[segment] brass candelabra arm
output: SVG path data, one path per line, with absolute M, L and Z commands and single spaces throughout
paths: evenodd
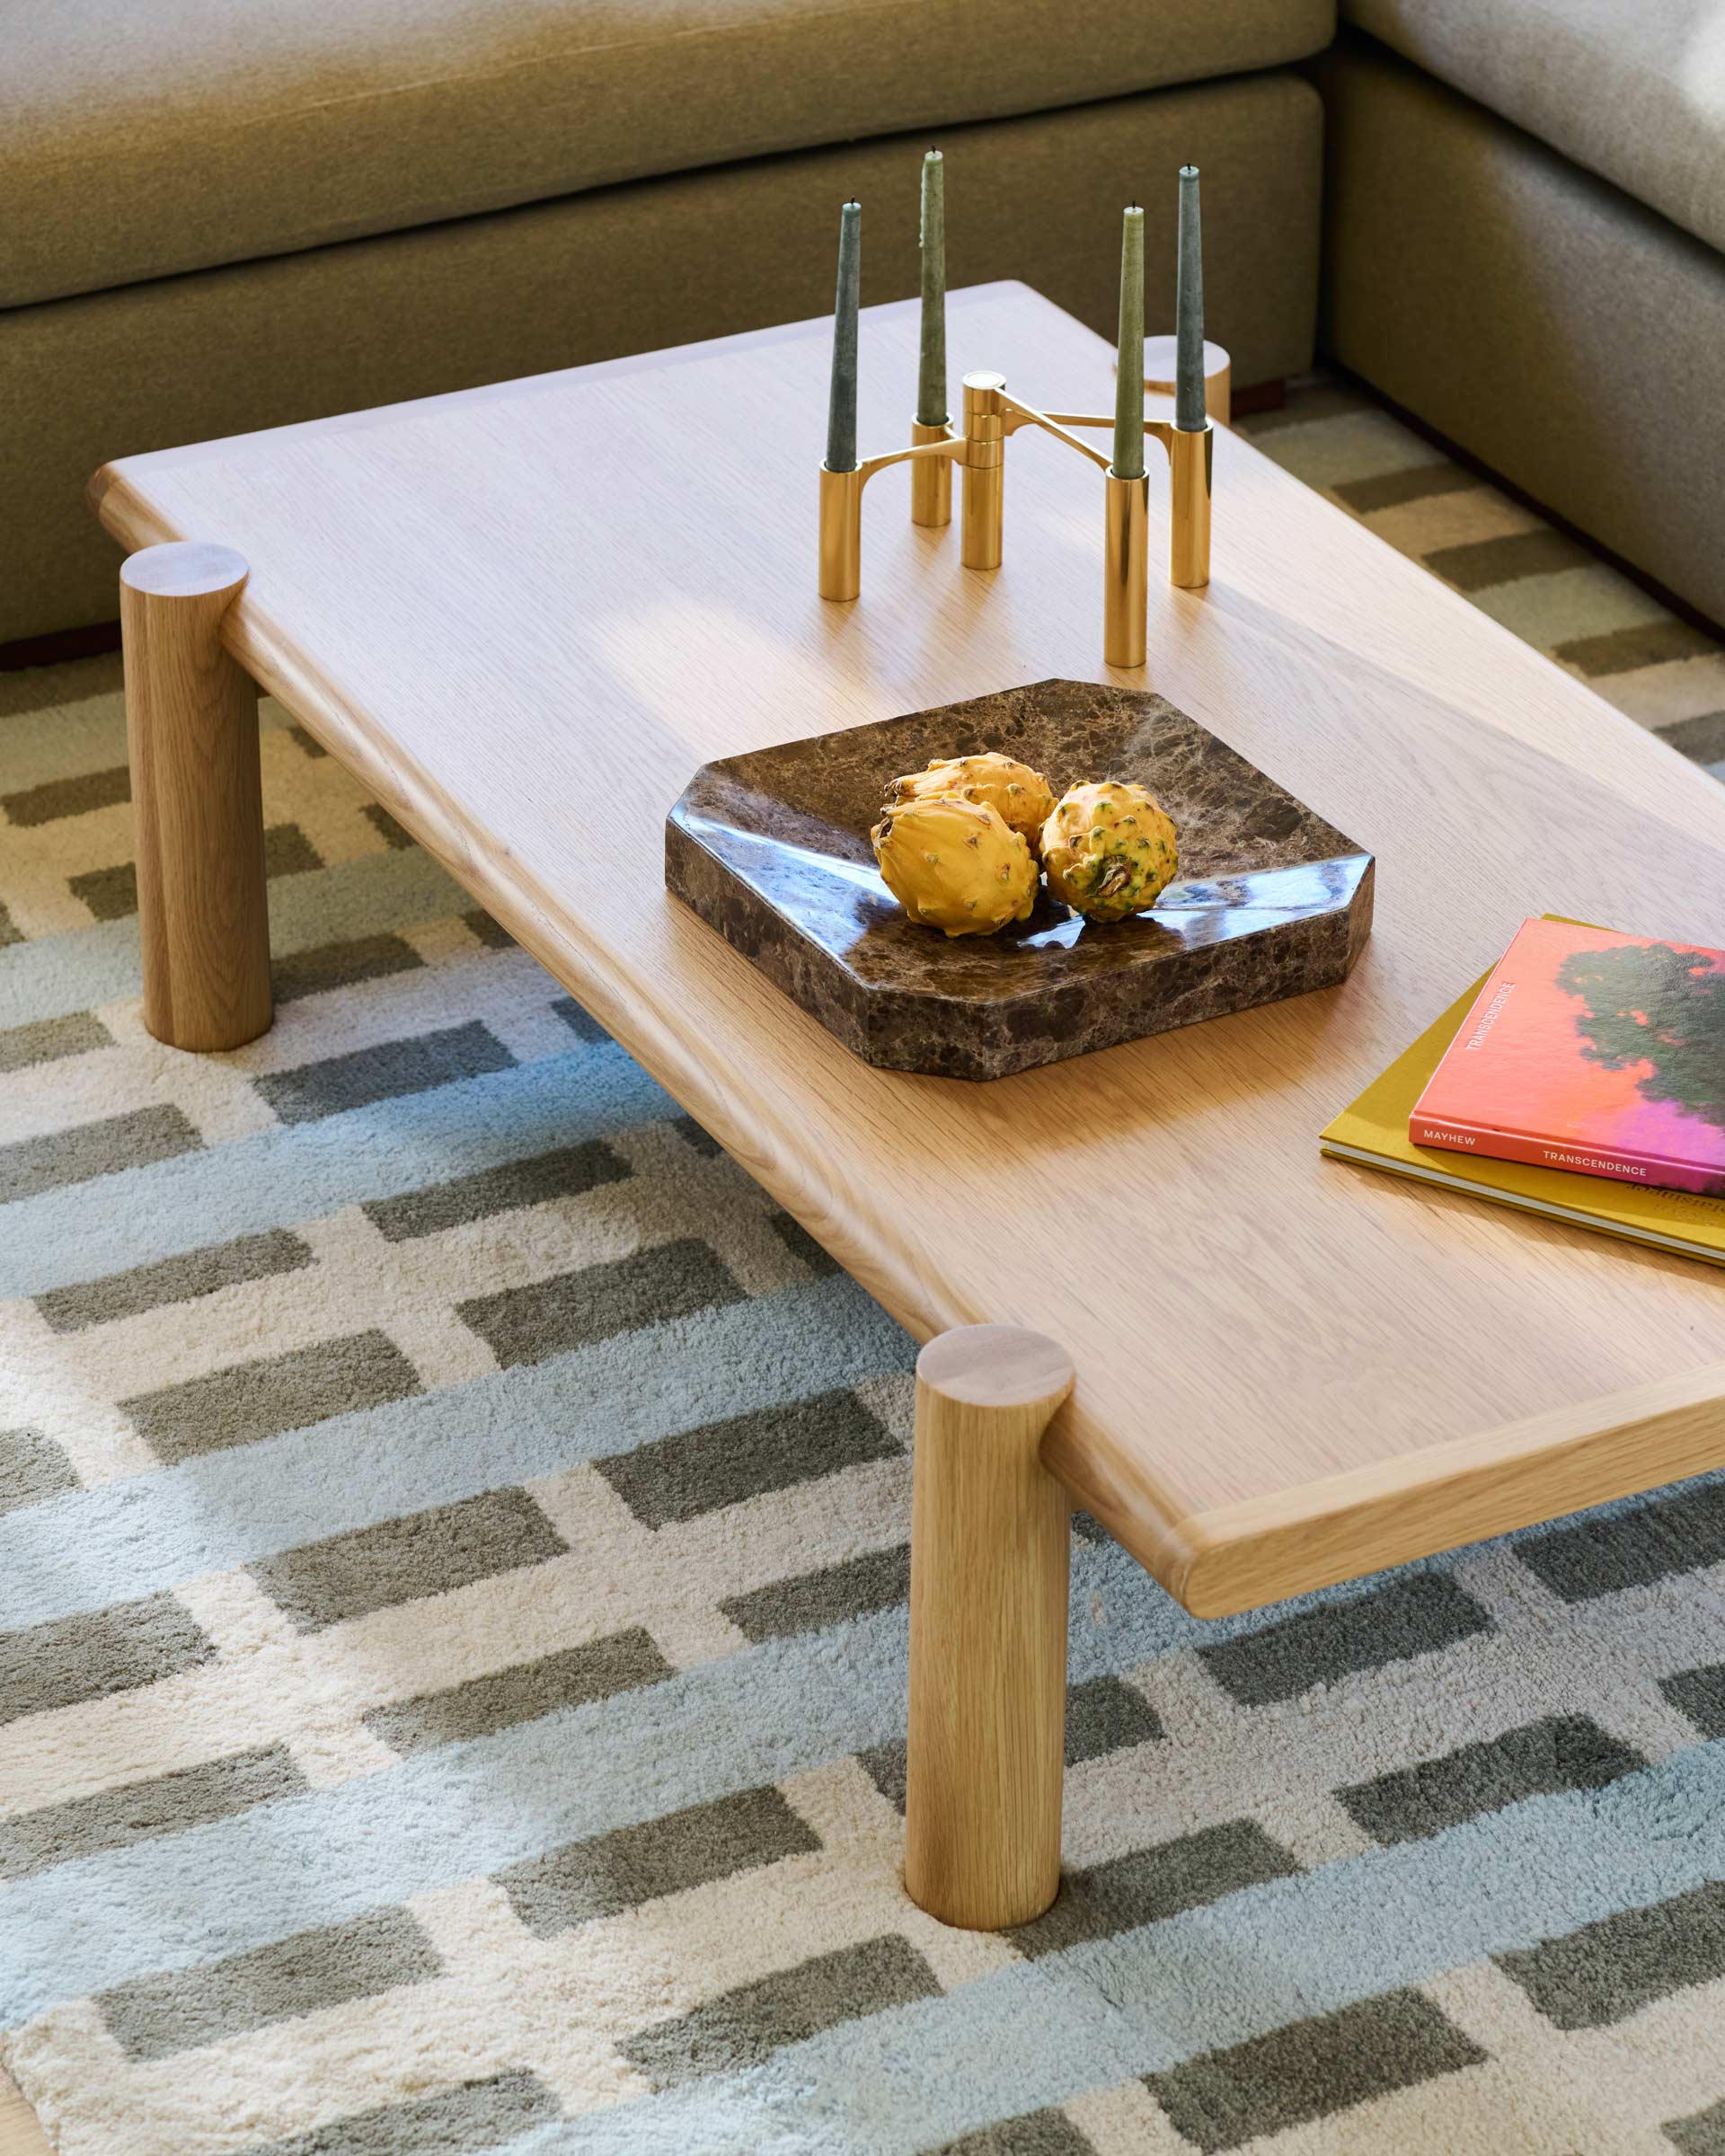
M 915 470 L 931 469 L 938 473 L 946 460 L 963 460 L 967 444 L 949 432 L 938 437 L 866 458 L 850 470 L 836 473 L 823 464 L 819 471 L 818 587 L 822 598 L 842 601 L 854 600 L 860 591 L 862 494 L 867 481 L 879 472 L 899 462 L 912 462 Z
M 1002 433 L 1008 437 L 1025 425 L 1035 425 L 1105 471 L 1109 468 L 1110 459 L 1100 451 L 1067 430 L 1070 426 L 1112 425 L 1112 420 L 1094 420 L 1083 415 L 1045 413 L 1002 392 L 998 397 L 1002 411 Z
M 862 460 L 854 470 L 859 488 L 878 472 L 901 462 L 916 460 L 926 463 L 943 459 L 963 461 L 966 445 L 962 437 L 951 437 L 950 430 L 943 437 L 923 442 Z
M 1056 412 L 1040 414 L 1025 408 L 1025 418 L 1011 421 L 1009 431 L 1033 420 L 1106 467 L 1111 462 L 1064 431 L 1075 427 L 1111 430 L 1115 424 L 1114 415 Z M 1147 417 L 1142 426 L 1146 437 L 1155 437 L 1172 457 L 1175 429 L 1170 421 Z
M 1027 425 L 1036 425 L 1102 468 L 1105 482 L 1104 568 L 1104 658 L 1107 664 L 1128 669 L 1142 667 L 1146 659 L 1147 601 L 1146 485 L 1143 479 L 1117 479 L 1110 458 L 1078 437 L 1072 429 L 1112 429 L 1113 415 L 1040 411 L 1001 391 L 1001 434 L 1008 436 Z M 1157 438 L 1168 456 L 1171 473 L 1169 579 L 1177 588 L 1199 588 L 1208 581 L 1213 430 L 1208 420 L 1201 429 L 1180 429 L 1165 420 L 1146 417 L 1143 434 Z
M 1181 429 L 1163 419 L 1146 418 L 1144 434 L 1159 439 L 1169 459 L 1171 473 L 1169 580 L 1181 588 L 1200 588 L 1208 582 L 1215 429 L 1209 420 L 1198 429 Z M 1001 393 L 1001 403 L 1009 407 L 1002 429 L 1008 433 L 1025 424 L 1036 423 L 1101 464 L 1113 486 L 1111 462 L 1066 431 L 1074 428 L 1112 429 L 1112 415 L 1057 412 L 1043 414 Z M 1142 614 L 1137 591 L 1142 549 L 1121 539 L 1118 552 L 1126 570 L 1120 577 L 1110 571 L 1110 606 L 1123 620 Z M 1115 652 L 1140 652 L 1143 635 L 1116 630 L 1111 613 L 1107 644 L 1110 664 L 1142 664 L 1141 657 L 1116 658 Z M 1116 503 L 1110 494 L 1110 532 L 1129 513 L 1124 496 Z
M 873 474 L 900 462 L 912 465 L 912 521 L 928 528 L 950 522 L 951 471 L 956 464 L 964 482 L 960 560 L 970 570 L 994 570 L 1002 560 L 1004 451 L 1005 439 L 1026 425 L 1040 429 L 1099 468 L 1106 480 L 1104 657 L 1110 664 L 1130 668 L 1143 666 L 1146 641 L 1147 482 L 1115 478 L 1110 456 L 1074 430 L 1112 429 L 1113 415 L 1044 411 L 1007 394 L 1002 375 L 987 369 L 964 376 L 963 426 L 956 435 L 950 422 L 913 422 L 910 445 L 865 458 L 847 472 L 819 468 L 819 591 L 826 600 L 853 601 L 860 590 L 862 493 Z M 1165 420 L 1146 418 L 1142 428 L 1162 444 L 1171 464 L 1169 580 L 1188 589 L 1208 581 L 1214 429 L 1179 429 Z

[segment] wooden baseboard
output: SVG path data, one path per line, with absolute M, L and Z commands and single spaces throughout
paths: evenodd
M 1234 420 L 1257 413 L 1283 409 L 1287 401 L 1287 378 L 1275 378 L 1232 392 L 1231 413 Z
M 118 651 L 120 647 L 119 620 L 116 620 L 0 644 L 0 673 L 55 665 L 75 659 Z

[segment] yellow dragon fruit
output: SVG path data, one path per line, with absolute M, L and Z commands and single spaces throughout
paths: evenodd
M 1153 794 L 1133 782 L 1105 781 L 1070 787 L 1048 819 L 1040 837 L 1050 893 L 1080 913 L 1098 922 L 1115 922 L 1150 907 L 1178 870 L 1177 830 Z
M 994 808 L 1009 827 L 1023 836 L 1034 854 L 1041 827 L 1055 806 L 1052 789 L 1040 773 L 998 752 L 988 751 L 960 757 L 933 760 L 925 770 L 896 779 L 886 807 L 893 810 L 909 802 L 948 795 Z
M 948 936 L 993 932 L 1009 921 L 1026 919 L 1035 904 L 1039 881 L 1037 866 L 1022 835 L 1010 829 L 994 807 L 943 795 L 888 806 L 870 835 L 883 879 L 913 923 L 943 930 Z

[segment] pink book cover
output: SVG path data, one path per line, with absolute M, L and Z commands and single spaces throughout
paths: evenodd
M 1410 1142 L 1710 1196 L 1725 1196 L 1725 953 L 1535 917 L 1526 922 L 1481 992 L 1409 1118 Z

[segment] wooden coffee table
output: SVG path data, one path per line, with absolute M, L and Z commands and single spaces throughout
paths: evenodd
M 961 571 L 957 533 L 912 527 L 904 477 L 887 473 L 868 490 L 862 599 L 834 606 L 816 597 L 815 509 L 828 337 L 818 323 L 106 465 L 92 485 L 101 519 L 129 548 L 204 542 L 128 564 L 125 606 L 149 1022 L 181 1047 L 233 1047 L 270 1021 L 252 683 L 263 684 L 892 1312 L 923 1340 L 914 1554 L 909 1887 L 935 1913 L 971 1925 L 1018 1922 L 1048 1902 L 1057 1881 L 1069 1492 L 1199 1615 L 1234 1612 L 1697 1471 L 1725 1460 L 1725 1287 L 1707 1268 L 1322 1161 L 1317 1131 L 1541 910 L 1682 939 L 1725 941 L 1725 791 L 1230 433 L 1216 436 L 1214 581 L 1198 593 L 1152 583 L 1148 671 L 1111 676 L 1158 688 L 1379 856 L 1376 934 L 1344 986 L 982 1086 L 885 1073 L 858 1063 L 662 890 L 661 823 L 702 761 L 1051 676 L 1110 679 L 1101 665 L 1101 500 L 1094 472 L 1032 431 L 1013 446 L 1004 568 Z M 1110 349 L 1027 288 L 998 284 L 955 297 L 949 341 L 959 368 L 996 367 L 1033 403 L 1109 409 Z M 916 314 L 895 305 L 864 318 L 862 448 L 902 438 L 916 375 Z

